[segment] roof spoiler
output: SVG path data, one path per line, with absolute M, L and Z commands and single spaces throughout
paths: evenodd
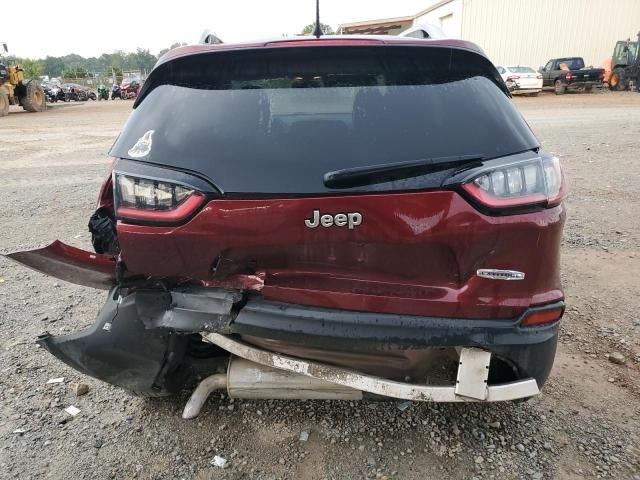
M 425 23 L 413 26 L 405 30 L 398 34 L 398 36 L 405 37 L 409 37 L 425 39 L 440 39 L 449 38 L 440 27 L 430 24 Z
M 200 37 L 199 43 L 202 44 L 221 44 L 224 42 L 214 33 L 207 29 L 203 31 L 202 35 Z

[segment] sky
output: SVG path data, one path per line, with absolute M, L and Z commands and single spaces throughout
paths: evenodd
M 206 29 L 213 31 L 225 42 L 231 42 L 280 36 L 299 33 L 303 27 L 315 21 L 315 0 L 256 0 L 198 1 L 192 0 L 170 1 L 134 0 L 127 2 L 83 2 L 81 7 L 62 7 L 74 10 L 74 15 L 49 14 L 60 7 L 48 0 L 34 0 L 28 4 L 31 11 L 41 11 L 40 15 L 29 15 L 29 22 L 5 21 L 0 25 L 0 41 L 8 44 L 10 53 L 20 57 L 43 58 L 47 56 L 60 56 L 73 53 L 88 57 L 112 52 L 116 50 L 133 51 L 138 47 L 148 49 L 154 54 L 176 42 L 197 43 L 202 32 Z M 321 22 L 336 28 L 338 24 L 373 19 L 411 15 L 433 4 L 436 0 L 320 0 Z M 113 8 L 117 8 L 121 11 L 116 15 Z

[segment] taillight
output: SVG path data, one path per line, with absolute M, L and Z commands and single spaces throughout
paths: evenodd
M 114 215 L 113 194 L 112 174 L 115 164 L 118 161 L 114 159 L 108 168 L 101 186 L 98 197 L 97 206 L 96 204 L 97 209 L 106 209 L 112 217 Z
M 566 195 L 566 183 L 564 179 L 559 159 L 555 157 L 539 158 L 501 166 L 489 168 L 462 185 L 462 188 L 476 200 L 487 207 L 495 209 L 519 207 L 537 204 L 550 207 L 559 204 Z
M 539 79 L 543 79 L 543 76 L 541 75 L 537 75 L 536 78 Z
M 509 76 L 506 81 L 514 81 L 520 78 L 519 76 Z
M 571 73 L 567 73 L 565 76 L 566 81 L 567 80 L 571 80 L 572 76 L 572 74 Z
M 562 307 L 534 311 L 530 313 L 521 321 L 520 325 L 523 327 L 528 327 L 541 325 L 550 323 L 554 322 L 558 320 L 562 317 L 563 311 Z
M 164 223 L 173 223 L 182 221 L 191 215 L 203 202 L 206 196 L 190 187 L 165 181 L 137 177 L 116 172 L 113 176 L 115 207 L 117 219 L 125 220 L 142 221 Z

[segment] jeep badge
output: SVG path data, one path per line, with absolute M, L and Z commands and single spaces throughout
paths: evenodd
M 334 215 L 328 214 L 320 215 L 320 211 L 316 209 L 313 211 L 313 215 L 311 219 L 305 219 L 304 224 L 310 228 L 315 228 L 319 226 L 326 227 L 336 226 L 339 227 L 348 227 L 348 229 L 353 229 L 362 223 L 363 218 L 362 214 L 356 212 L 342 213 L 338 213 Z

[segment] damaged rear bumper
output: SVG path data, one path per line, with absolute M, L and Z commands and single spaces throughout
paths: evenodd
M 370 374 L 396 360 L 394 356 L 427 348 L 471 349 L 486 352 L 488 387 L 485 394 L 474 397 L 475 401 L 496 401 L 532 396 L 542 387 L 550 371 L 556 350 L 558 322 L 540 327 L 520 328 L 519 323 L 525 315 L 542 307 L 531 309 L 521 317 L 513 320 L 468 320 L 372 314 L 264 302 L 258 296 L 244 300 L 238 292 L 203 288 L 191 288 L 174 291 L 142 290 L 120 297 L 116 288 L 112 291 L 94 326 L 76 334 L 58 337 L 44 336 L 39 341 L 48 350 L 64 362 L 86 374 L 143 395 L 169 395 L 220 369 L 233 354 L 256 363 L 254 358 L 241 352 L 258 350 L 278 357 L 281 364 L 262 364 L 277 369 L 290 364 L 289 358 L 311 365 L 305 372 L 321 372 L 319 379 L 379 395 L 401 398 L 441 401 L 468 401 L 471 397 L 457 394 L 456 386 L 421 386 L 388 380 Z M 195 368 L 200 356 L 193 349 L 194 336 L 200 341 L 199 350 L 203 347 L 201 337 L 217 350 L 208 353 L 219 357 L 214 370 Z M 498 360 L 513 370 L 513 381 L 506 385 L 491 385 L 490 370 Z M 339 370 L 340 379 L 348 371 L 353 377 L 346 383 L 328 377 L 322 366 Z M 366 357 L 370 368 L 358 368 L 358 361 Z M 401 365 L 392 378 L 406 375 Z M 396 386 L 390 390 L 384 381 Z
M 216 372 L 228 371 L 227 385 L 230 395 L 248 395 L 252 398 L 325 398 L 352 398 L 353 391 L 396 398 L 430 401 L 497 401 L 528 397 L 537 394 L 550 373 L 556 350 L 559 322 L 524 328 L 521 322 L 530 315 L 548 309 L 563 310 L 562 302 L 530 308 L 518 317 L 508 320 L 444 318 L 359 312 L 265 301 L 259 294 L 235 289 L 186 286 L 169 290 L 145 287 L 115 287 L 116 260 L 110 256 L 93 254 L 56 242 L 44 248 L 6 255 L 12 259 L 44 273 L 78 284 L 111 290 L 106 303 L 93 326 L 77 333 L 63 336 L 42 335 L 37 341 L 52 354 L 78 371 L 141 395 L 160 396 L 172 394 Z M 453 365 L 458 372 L 449 385 L 405 383 L 390 380 L 424 372 L 424 365 L 438 367 L 439 350 L 456 352 Z M 260 386 L 257 379 L 270 377 L 279 385 L 280 389 Z M 308 383 L 292 376 L 306 376 L 314 379 L 312 388 L 305 390 Z M 235 389 L 230 372 L 239 372 L 240 387 Z M 506 370 L 511 376 L 507 383 L 494 382 Z M 236 362 L 228 362 L 235 357 L 246 359 L 248 365 Z

